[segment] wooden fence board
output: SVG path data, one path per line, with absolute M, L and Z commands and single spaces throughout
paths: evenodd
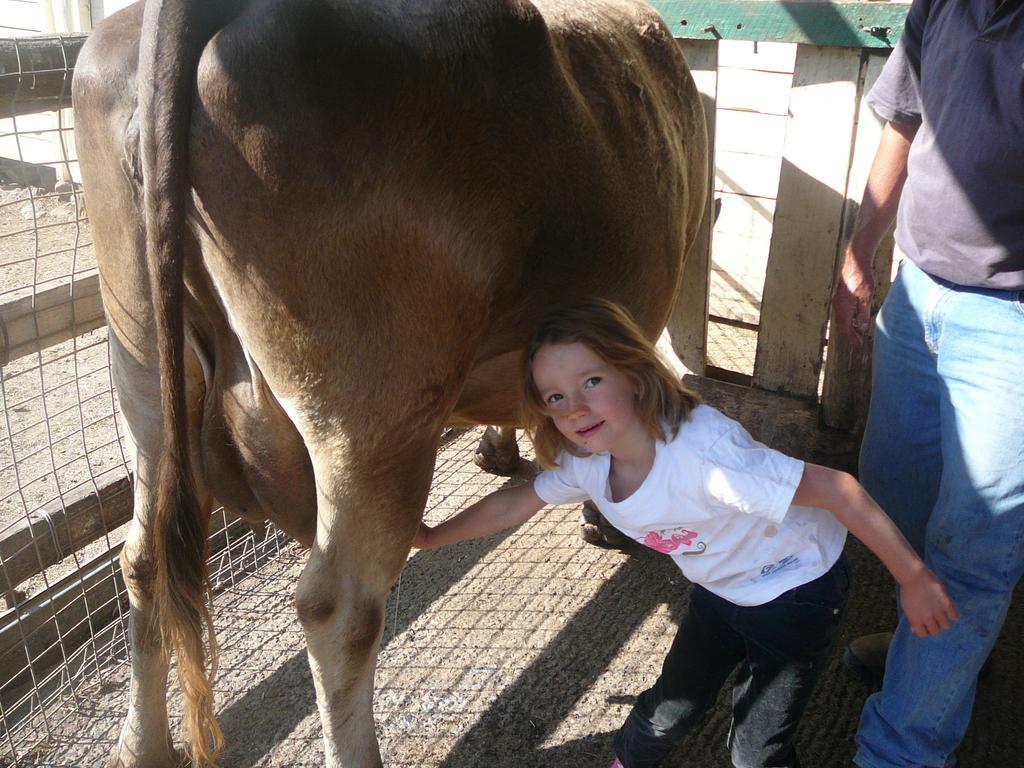
M 821 405 L 823 424 L 861 434 L 866 420 L 871 388 L 871 354 L 874 326 L 870 323 L 864 345 L 858 348 L 834 330 L 830 330 Z M 843 234 L 836 262 L 837 277 L 845 246 L 851 236 L 871 165 L 881 137 L 882 123 L 862 98 L 859 109 L 856 136 L 844 211 Z M 876 314 L 889 289 L 894 244 L 891 227 L 877 249 L 873 261 L 874 292 L 872 302 L 872 318 Z M 866 62 L 863 93 L 867 93 L 878 78 L 886 61 L 886 57 L 871 55 Z
M 723 67 L 792 74 L 795 65 L 796 45 L 791 43 L 763 42 L 729 40 L 719 40 L 719 66 Z
M 719 110 L 733 109 L 785 116 L 789 101 L 789 93 L 792 79 L 791 74 L 753 69 L 720 66 L 718 73 L 718 94 L 717 103 Z
M 5 365 L 18 358 L 64 341 L 91 330 L 101 327 L 105 324 L 98 274 L 94 271 L 72 281 L 39 291 L 34 296 L 26 296 L 0 305 L 0 364 Z
M 100 475 L 93 484 L 85 485 L 64 496 L 64 506 L 56 502 L 33 511 L 27 519 L 11 527 L 0 539 L 0 590 L 9 591 L 25 580 L 122 525 L 131 518 L 133 503 L 131 479 L 124 474 L 123 468 L 119 467 Z
M 52 585 L 50 589 L 0 616 L 0 679 L 3 683 L 3 696 L 0 700 L 6 708 L 25 690 L 49 670 L 62 663 L 65 653 L 70 654 L 88 640 L 90 634 L 109 624 L 126 605 L 119 561 L 120 545 L 89 562 L 79 571 Z
M 775 199 L 778 193 L 782 162 L 782 158 L 748 154 L 731 151 L 719 150 L 716 155 L 715 191 L 727 192 L 771 199 Z
M 840 239 L 861 60 L 861 51 L 802 46 L 798 51 L 771 247 L 766 275 L 754 377 L 756 387 L 813 399 L 817 391 L 837 243 Z
M 87 34 L 9 38 L 0 38 L 0 102 L 0 119 L 71 106 L 71 82 L 73 69 Z

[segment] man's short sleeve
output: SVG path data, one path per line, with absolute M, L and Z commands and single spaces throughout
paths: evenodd
M 803 474 L 804 462 L 776 451 L 754 440 L 739 424 L 725 433 L 708 449 L 701 463 L 702 480 L 707 503 L 714 508 L 736 511 L 761 517 L 779 523 L 785 517 Z
M 869 93 L 867 99 L 869 106 L 884 120 L 900 124 L 917 125 L 921 124 L 922 102 L 920 83 L 921 61 L 921 41 L 929 3 L 918 0 L 909 10 L 903 32 L 876 82 Z
M 582 489 L 577 479 L 575 463 L 571 455 L 563 453 L 559 458 L 559 465 L 555 469 L 543 471 L 534 481 L 534 490 L 541 499 L 548 504 L 567 504 L 586 500 L 590 498 L 589 494 Z

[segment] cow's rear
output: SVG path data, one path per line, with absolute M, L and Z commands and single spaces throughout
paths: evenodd
M 166 2 L 143 29 L 138 103 L 118 90 L 135 81 L 140 14 L 132 10 L 100 28 L 81 61 L 76 96 L 83 172 L 91 198 L 118 200 L 121 208 L 92 212 L 120 396 L 137 451 L 136 519 L 124 555 L 133 611 L 133 691 L 115 763 L 130 766 L 174 764 L 163 697 L 167 667 L 159 638 L 176 646 L 190 715 L 190 746 L 196 763 L 211 762 L 218 746 L 204 667 L 202 535 L 211 498 L 226 501 L 243 514 L 270 517 L 313 546 L 297 588 L 296 607 L 306 633 L 330 766 L 379 766 L 372 716 L 373 673 L 387 592 L 403 566 L 425 503 L 439 432 L 451 420 L 512 423 L 516 409 L 514 359 L 538 315 L 554 303 L 600 294 L 628 305 L 653 337 L 669 315 L 685 251 L 702 211 L 707 146 L 699 100 L 676 46 L 655 13 L 634 2 L 428 2 L 417 4 L 267 0 L 250 5 L 204 5 L 197 24 L 190 3 Z M 147 405 L 163 391 L 165 408 L 158 422 Z

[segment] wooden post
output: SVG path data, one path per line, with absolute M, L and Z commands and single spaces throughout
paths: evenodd
M 816 397 L 837 243 L 840 239 L 852 137 L 861 54 L 859 49 L 828 49 L 802 45 L 798 47 L 773 232 L 766 277 L 754 375 L 754 386 L 808 398 Z
M 689 371 L 702 375 L 705 370 L 711 241 L 714 212 L 713 196 L 715 107 L 717 83 L 717 41 L 680 40 L 680 46 L 702 98 L 708 134 L 708 158 L 707 201 L 698 234 L 687 255 L 683 273 L 681 289 L 668 325 L 675 352 Z
M 79 53 L 87 38 L 85 34 L 0 39 L 0 72 L 8 76 L 0 77 L 0 119 L 71 106 L 71 85 L 72 73 Z
M 821 418 L 825 425 L 861 434 L 866 420 L 871 384 L 871 349 L 874 327 L 872 322 L 869 326 L 864 346 L 857 348 L 847 339 L 836 332 L 829 333 L 822 398 Z M 836 280 L 846 244 L 851 236 L 871 165 L 880 140 L 883 123 L 862 98 L 859 109 L 853 159 L 845 202 L 843 236 L 837 253 Z M 875 252 L 873 263 L 874 291 L 872 302 L 872 318 L 876 314 L 889 289 L 894 244 L 891 229 Z M 865 97 L 880 74 L 887 57 L 879 55 L 867 55 L 862 93 Z

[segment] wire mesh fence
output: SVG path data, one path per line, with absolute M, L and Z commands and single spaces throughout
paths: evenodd
M 412 558 L 411 569 L 393 588 L 386 610 L 374 714 L 381 725 L 387 766 L 441 765 L 446 741 L 436 738 L 441 732 L 455 739 L 500 697 L 502 686 L 514 678 L 572 616 L 574 604 L 549 598 L 570 577 L 556 573 L 577 550 L 571 520 L 577 512 L 570 508 L 527 529 L 517 544 L 502 536 L 464 547 L 458 556 Z M 220 764 L 227 766 L 322 766 L 322 737 L 302 631 L 293 608 L 294 586 L 306 559 L 304 550 L 272 528 L 256 532 L 218 512 L 214 517 L 214 529 L 227 522 L 227 532 L 214 535 L 213 547 L 226 536 L 231 541 L 210 563 L 220 664 L 216 684 L 218 717 L 226 729 L 228 743 Z M 20 737 L 18 763 L 21 768 L 76 768 L 102 764 L 116 744 L 127 705 L 130 671 L 123 633 L 106 647 L 96 647 L 100 665 L 86 664 L 75 690 L 77 697 L 56 701 L 47 722 L 33 721 L 31 734 Z M 448 432 L 437 460 L 425 518 L 434 524 L 508 480 L 478 471 L 471 460 L 482 430 Z M 585 566 L 589 576 L 576 578 L 577 603 L 598 586 L 606 567 L 596 558 Z M 172 732 L 177 729 L 182 709 L 176 691 L 168 701 Z M 468 572 L 475 578 L 458 586 L 458 578 Z M 551 562 L 552 551 L 558 552 L 558 563 Z
M 102 764 L 117 740 L 130 678 L 127 596 L 118 561 L 132 509 L 131 469 L 119 424 L 86 199 L 80 186 L 70 109 L 35 112 L 36 107 L 65 105 L 75 42 L 57 37 L 43 57 L 38 39 L 29 42 L 32 56 L 23 55 L 24 41 L 0 40 L 0 294 L 0 538 L 0 593 L 5 601 L 0 626 L 0 766 L 80 766 Z M 284 637 L 299 649 L 303 638 L 290 609 L 291 589 L 305 555 L 273 526 L 256 529 L 220 510 L 212 518 L 210 574 L 218 616 L 218 640 L 222 647 L 242 646 L 217 682 L 228 697 L 243 698 L 251 681 L 275 667 L 246 644 L 261 632 L 269 638 L 278 632 L 254 617 L 270 613 L 289 626 Z M 430 509 L 438 510 L 455 495 L 459 504 L 482 488 L 455 476 L 467 464 L 479 434 L 467 435 L 440 458 Z M 306 752 L 300 764 L 320 763 L 316 725 L 298 741 Z M 386 635 L 393 640 L 399 625 L 397 589 Z M 171 720 L 179 712 L 172 697 Z
M 0 39 L 0 406 L 0 591 L 4 602 L 0 628 L 0 764 L 33 764 L 33 755 L 49 753 L 64 723 L 86 708 L 94 691 L 123 676 L 128 656 L 127 599 L 118 559 L 132 508 L 130 468 L 118 422 L 118 405 L 112 382 L 94 250 L 75 151 L 70 96 L 71 73 L 84 36 Z M 215 589 L 228 588 L 278 552 L 285 538 L 275 529 L 257 531 L 220 510 L 213 519 L 211 572 Z
M 112 387 L 93 248 L 77 170 L 70 109 L 37 109 L 67 104 L 77 41 L 58 39 L 0 40 L 0 291 L 0 399 L 4 415 L 0 425 L 0 583 L 6 610 L 0 618 L 0 712 L 5 750 L 13 764 L 32 751 L 81 700 L 81 685 L 101 671 L 107 658 L 126 655 L 125 595 L 117 560 L 125 520 L 130 511 L 129 472 L 116 422 L 117 403 Z

